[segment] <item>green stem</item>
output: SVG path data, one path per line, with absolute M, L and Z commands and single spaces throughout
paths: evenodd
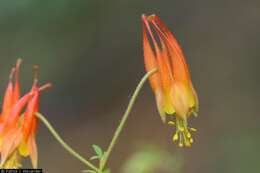
M 91 163 L 75 151 L 66 143 L 65 142 L 56 131 L 48 121 L 42 114 L 38 113 L 36 113 L 36 116 L 43 122 L 50 132 L 58 142 L 62 145 L 64 149 L 68 151 L 71 155 L 90 168 L 95 171 L 98 172 L 98 168 Z
M 152 70 L 145 74 L 137 86 L 130 100 L 126 110 L 121 120 L 119 125 L 116 130 L 105 154 L 104 157 L 101 162 L 99 170 L 101 173 L 105 167 L 109 157 L 115 145 L 122 130 L 126 122 L 131 111 L 139 93 L 147 79 L 156 72 L 157 72 L 157 70 L 156 68 Z

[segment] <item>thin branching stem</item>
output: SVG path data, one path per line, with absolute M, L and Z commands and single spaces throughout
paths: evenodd
M 156 71 L 157 73 L 157 69 L 156 68 L 152 70 L 145 74 L 137 86 L 130 100 L 126 110 L 117 128 L 109 145 L 107 149 L 103 159 L 101 160 L 100 169 L 99 167 L 99 172 L 102 172 L 105 167 L 111 153 L 118 139 L 121 132 L 125 125 L 130 113 L 137 98 L 143 86 L 149 77 L 155 73 Z
M 83 157 L 68 145 L 60 136 L 49 122 L 42 114 L 38 113 L 36 113 L 36 115 L 44 124 L 50 132 L 54 137 L 61 145 L 65 150 L 66 150 L 74 157 L 88 167 L 97 172 L 99 171 L 98 168 L 91 163 Z

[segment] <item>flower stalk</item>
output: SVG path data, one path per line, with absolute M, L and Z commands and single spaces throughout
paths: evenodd
M 82 163 L 93 170 L 98 172 L 98 168 L 91 163 L 78 153 L 67 144 L 60 136 L 49 122 L 42 114 L 38 113 L 36 113 L 36 116 L 40 119 L 50 132 L 56 140 L 60 143 L 62 147 L 66 150 L 74 157 Z
M 116 130 L 108 147 L 105 153 L 104 157 L 101 161 L 100 165 L 100 169 L 98 170 L 102 171 L 105 167 L 109 157 L 116 143 L 117 142 L 120 135 L 125 125 L 130 113 L 137 98 L 143 86 L 149 77 L 153 75 L 153 74 L 157 72 L 157 68 L 155 68 L 145 74 L 137 86 L 130 100 L 126 110 L 119 124 L 119 125 Z

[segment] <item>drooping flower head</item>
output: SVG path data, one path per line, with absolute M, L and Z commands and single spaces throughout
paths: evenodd
M 4 168 L 17 168 L 21 167 L 21 157 L 24 156 L 25 157 L 30 156 L 34 168 L 38 167 L 37 166 L 37 147 L 35 141 L 35 137 L 37 126 L 37 119 L 35 115 L 38 111 L 39 107 L 39 92 L 51 86 L 47 84 L 41 87 L 38 87 L 38 78 L 35 78 L 33 86 L 31 90 L 26 94 L 20 98 L 19 70 L 19 68 L 22 60 L 18 60 L 16 67 L 12 71 L 10 77 L 9 83 L 5 94 L 3 104 L 2 113 L 0 117 L 0 144 L 1 162 L 0 166 Z M 13 74 L 15 74 L 15 80 L 13 83 Z
M 154 74 L 149 78 L 151 86 L 155 94 L 158 109 L 163 122 L 166 122 L 166 115 L 174 115 L 176 121 L 168 121 L 168 124 L 176 124 L 176 132 L 173 136 L 173 140 L 175 141 L 179 140 L 179 146 L 190 146 L 193 142 L 190 131 L 191 130 L 196 130 L 188 127 L 187 119 L 193 114 L 196 115 L 198 111 L 198 100 L 197 95 L 192 84 L 188 67 L 186 63 L 184 55 L 180 46 L 174 36 L 163 22 L 155 15 L 148 16 L 142 15 L 143 27 L 143 38 L 144 58 L 146 71 L 150 71 L 155 68 L 157 68 L 158 72 Z

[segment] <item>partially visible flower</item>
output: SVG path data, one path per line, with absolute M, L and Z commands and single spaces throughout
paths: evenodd
M 198 100 L 197 95 L 193 86 L 191 80 L 187 64 L 186 64 L 184 55 L 180 46 L 177 41 L 164 23 L 155 15 L 148 16 L 142 15 L 143 25 L 143 37 L 144 57 L 145 65 L 147 72 L 157 67 L 158 71 L 149 78 L 151 86 L 155 94 L 158 110 L 164 123 L 166 120 L 166 115 L 175 115 L 176 121 L 170 121 L 167 123 L 176 125 L 176 132 L 173 136 L 173 141 L 179 140 L 179 146 L 190 146 L 193 142 L 190 131 L 191 130 L 196 130 L 188 127 L 187 119 L 193 114 L 196 115 L 198 111 Z M 154 44 L 150 44 L 150 39 L 151 41 Z
M 37 119 L 35 115 L 38 111 L 39 107 L 39 92 L 51 86 L 47 84 L 39 88 L 37 82 L 38 78 L 35 78 L 33 86 L 30 92 L 29 92 L 20 98 L 19 70 L 21 60 L 18 60 L 16 67 L 12 71 L 10 76 L 10 80 L 6 91 L 3 103 L 2 113 L 0 119 L 0 142 L 1 164 L 1 168 L 17 168 L 21 167 L 21 156 L 26 157 L 30 155 L 33 167 L 36 168 L 38 159 L 37 152 L 37 147 L 35 141 L 35 136 L 37 125 Z M 15 77 L 14 88 L 13 85 L 13 75 L 15 72 Z

